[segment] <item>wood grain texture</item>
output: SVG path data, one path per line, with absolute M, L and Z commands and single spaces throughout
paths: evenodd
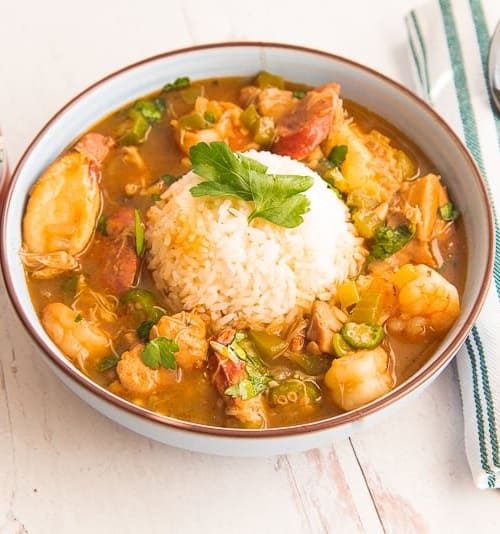
M 500 532 L 500 492 L 478 491 L 472 482 L 464 452 L 462 418 L 456 373 L 450 366 L 427 390 L 376 426 L 325 448 L 286 456 L 250 459 L 212 457 L 171 448 L 128 431 L 95 412 L 62 385 L 42 362 L 13 312 L 0 281 L 0 534 L 177 533 L 355 534 Z M 2 82 L 0 86 L 0 120 L 12 169 L 36 132 L 67 100 L 99 78 L 132 62 L 167 50 L 207 42 L 239 39 L 281 41 L 319 48 L 360 61 L 406 84 L 411 82 L 402 16 L 421 0 L 328 2 L 310 0 L 299 12 L 288 3 L 259 0 L 244 4 L 228 0 L 213 3 L 196 0 L 106 2 L 89 0 L 76 11 L 61 0 L 20 1 L 1 4 L 0 41 Z

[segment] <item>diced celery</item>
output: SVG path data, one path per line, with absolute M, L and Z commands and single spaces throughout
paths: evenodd
M 262 330 L 256 330 L 250 329 L 248 332 L 248 337 L 253 343 L 260 356 L 266 360 L 271 360 L 277 356 L 285 350 L 287 346 L 287 342 L 278 336 Z
M 380 291 L 372 290 L 366 290 L 360 293 L 360 299 L 351 312 L 349 320 L 358 323 L 366 323 L 377 324 L 380 315 L 383 299 L 383 295 Z
M 352 215 L 352 219 L 356 229 L 361 237 L 368 239 L 373 238 L 377 226 L 381 224 L 381 220 L 374 211 L 358 210 Z
M 181 97 L 184 102 L 188 104 L 194 104 L 197 98 L 202 95 L 202 86 L 196 85 L 192 85 L 184 89 L 180 92 Z
M 416 165 L 412 159 L 403 151 L 397 150 L 396 154 L 397 162 L 399 168 L 401 172 L 402 180 L 408 180 L 416 176 L 418 169 Z
M 254 141 L 264 148 L 270 147 L 274 139 L 275 131 L 274 125 L 274 121 L 272 117 L 263 116 L 258 119 L 257 126 L 254 132 Z
M 207 124 L 204 118 L 200 113 L 196 112 L 192 112 L 188 114 L 183 116 L 179 120 L 179 126 L 184 129 L 190 131 L 199 130 L 205 128 Z
M 251 104 L 242 112 L 241 117 L 242 122 L 249 131 L 253 133 L 260 118 L 260 116 L 254 104 Z
M 350 279 L 349 281 L 345 282 L 338 287 L 337 294 L 339 298 L 340 302 L 342 308 L 345 309 L 359 302 L 360 298 L 355 281 Z
M 348 194 L 346 201 L 348 206 L 366 210 L 375 208 L 378 203 L 377 199 L 372 196 L 367 195 L 362 193 L 358 191 L 355 191 Z
M 270 73 L 266 71 L 261 71 L 257 77 L 256 82 L 257 86 L 261 89 L 269 87 L 275 87 L 279 89 L 284 89 L 284 80 L 281 76 Z
M 134 145 L 139 144 L 145 141 L 149 133 L 151 127 L 148 121 L 140 111 L 132 109 L 128 113 L 127 123 L 124 127 L 124 131 L 119 140 L 120 144 L 125 145 Z
M 331 362 L 331 357 L 325 354 L 315 355 L 299 352 L 289 352 L 287 357 L 309 375 L 316 376 L 323 374 L 329 369 Z

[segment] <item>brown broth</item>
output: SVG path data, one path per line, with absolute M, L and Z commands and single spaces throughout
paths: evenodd
M 161 122 L 153 127 L 146 143 L 139 146 L 139 152 L 149 170 L 144 174 L 123 163 L 120 151 L 111 152 L 102 167 L 101 187 L 103 191 L 102 213 L 108 214 L 121 205 L 137 207 L 143 214 L 152 203 L 151 196 L 128 196 L 124 194 L 125 184 L 150 185 L 166 174 L 180 176 L 189 169 L 185 157 L 175 141 L 173 128 L 168 124 L 173 116 L 179 116 L 192 109 L 192 104 L 184 102 L 179 92 L 164 95 L 160 93 L 146 97 L 165 96 L 169 113 Z M 116 386 L 116 372 L 112 370 L 104 372 L 98 372 L 98 361 L 92 361 L 85 369 L 91 379 L 128 399 L 156 412 L 178 418 L 218 426 L 238 426 L 237 421 L 224 415 L 224 407 L 205 369 L 200 369 L 184 373 L 181 380 L 166 391 L 143 398 L 135 397 Z M 393 145 L 407 153 L 416 163 L 422 175 L 440 168 L 431 163 L 415 144 L 383 119 L 351 101 L 344 101 L 345 107 L 358 125 L 367 131 L 375 129 L 389 137 Z M 321 384 L 322 392 L 322 402 L 316 406 L 301 407 L 290 405 L 284 408 L 269 407 L 268 426 L 286 426 L 324 418 L 341 412 L 330 399 L 325 386 Z M 396 357 L 396 372 L 398 384 L 407 379 L 421 367 L 432 354 L 438 340 L 423 344 L 411 343 L 401 339 L 389 338 Z M 48 302 L 63 302 L 69 305 L 72 299 L 71 292 L 66 289 L 72 282 L 73 274 L 66 274 L 47 280 L 37 280 L 28 276 L 32 299 L 38 313 Z M 462 291 L 465 275 L 466 246 L 463 225 L 459 222 L 455 226 L 448 244 L 448 256 L 440 272 Z M 98 274 L 105 252 L 100 234 L 96 232 L 92 243 L 80 258 L 82 272 L 88 277 L 88 282 L 95 291 L 105 291 Z M 249 79 L 231 78 L 200 81 L 193 85 L 204 88 L 204 95 L 211 99 L 237 102 L 240 88 L 249 83 Z M 109 115 L 90 130 L 114 137 L 125 117 L 125 112 L 121 110 Z M 115 324 L 109 326 L 109 334 L 116 335 L 124 330 L 133 331 L 135 326 L 128 316 L 119 316 Z M 150 274 L 143 263 L 140 281 L 140 286 L 156 293 Z M 123 348 L 117 345 L 116 350 Z

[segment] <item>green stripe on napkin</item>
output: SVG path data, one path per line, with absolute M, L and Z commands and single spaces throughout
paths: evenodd
M 500 201 L 500 190 L 497 182 L 500 140 L 500 115 L 493 112 L 493 102 L 489 93 L 487 71 L 489 38 L 487 14 L 494 19 L 490 21 L 490 28 L 500 15 L 500 5 L 497 0 L 432 0 L 415 10 L 406 18 L 410 50 L 417 67 L 417 74 L 423 96 L 429 101 L 433 96 L 438 112 L 441 101 L 445 114 L 456 129 L 461 131 L 464 141 L 475 160 L 482 175 L 492 203 L 495 229 L 495 260 L 492 286 L 487 295 L 484 309 L 456 357 L 464 414 L 465 441 L 467 456 L 475 482 L 479 488 L 500 488 L 500 427 L 500 360 L 497 356 L 500 344 L 500 230 L 493 201 Z M 450 79 L 450 84 L 442 83 Z

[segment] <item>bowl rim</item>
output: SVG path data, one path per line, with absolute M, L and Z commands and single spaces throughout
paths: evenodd
M 476 162 L 460 138 L 448 124 L 431 106 L 407 87 L 372 68 L 350 59 L 323 50 L 287 43 L 267 41 L 225 41 L 190 46 L 171 50 L 145 58 L 111 72 L 85 88 L 72 98 L 53 115 L 38 132 L 25 150 L 11 175 L 7 175 L 0 190 L 0 221 L 1 225 L 0 244 L 0 264 L 6 288 L 15 312 L 31 338 L 42 351 L 67 377 L 104 401 L 111 403 L 114 407 L 144 418 L 151 423 L 156 423 L 168 428 L 219 437 L 236 438 L 269 438 L 297 436 L 306 433 L 326 430 L 344 426 L 381 411 L 407 397 L 422 385 L 438 375 L 453 358 L 471 329 L 484 303 L 492 277 L 494 258 L 494 219 L 487 189 Z M 467 319 L 440 356 L 423 370 L 418 371 L 398 387 L 379 399 L 352 411 L 311 422 L 291 426 L 257 429 L 227 428 L 186 421 L 156 413 L 129 402 L 97 384 L 83 374 L 70 362 L 55 354 L 39 335 L 23 310 L 15 288 L 15 283 L 8 269 L 7 253 L 5 245 L 5 221 L 9 212 L 12 190 L 24 165 L 37 145 L 54 122 L 85 95 L 117 76 L 148 63 L 174 56 L 216 49 L 225 49 L 238 47 L 278 49 L 306 53 L 330 59 L 373 76 L 403 94 L 436 120 L 451 138 L 474 170 L 487 210 L 486 216 L 488 223 L 488 254 L 486 271 L 477 296 Z

